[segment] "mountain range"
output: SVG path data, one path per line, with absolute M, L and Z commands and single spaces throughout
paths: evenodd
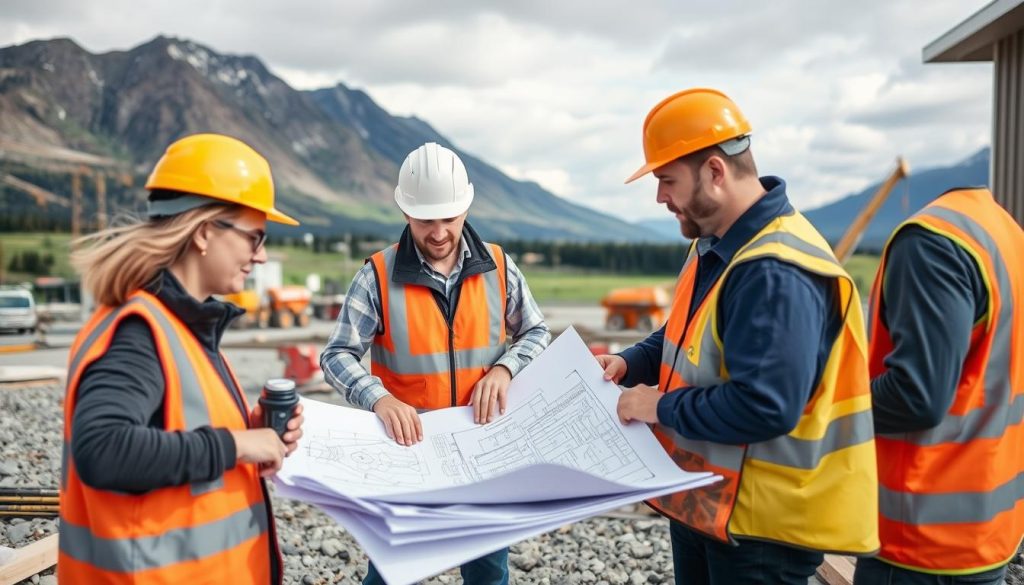
M 425 142 L 437 142 L 459 153 L 477 192 L 470 220 L 485 238 L 498 240 L 529 239 L 588 241 L 679 241 L 678 223 L 672 218 L 645 220 L 632 224 L 555 196 L 533 182 L 512 179 L 474 153 L 464 152 L 423 119 L 391 115 L 364 92 L 342 85 L 310 91 L 298 91 L 273 74 L 256 56 L 224 55 L 193 41 L 160 36 L 129 50 L 93 54 L 66 37 L 0 48 L 0 179 L 9 174 L 59 193 L 68 191 L 72 177 L 67 170 L 81 163 L 116 166 L 134 176 L 133 186 L 111 186 L 112 206 L 139 207 L 143 192 L 138 187 L 167 144 L 180 137 L 195 132 L 221 132 L 244 140 L 270 159 L 282 208 L 303 220 L 302 230 L 330 236 L 351 233 L 394 237 L 405 223 L 391 198 L 399 167 L 406 154 Z M 987 148 L 954 165 L 917 171 L 897 185 L 863 236 L 860 250 L 879 250 L 892 229 L 907 216 L 950 187 L 987 184 L 990 152 Z M 879 185 L 875 184 L 805 213 L 830 242 L 836 242 Z M 8 216 L 37 214 L 69 218 L 70 211 L 53 205 L 43 208 L 9 182 L 0 180 L 0 212 Z M 85 184 L 85 213 L 95 215 L 95 187 Z
M 56 176 L 53 164 L 106 163 L 131 167 L 136 188 L 110 194 L 116 204 L 138 205 L 139 184 L 169 142 L 195 132 L 218 132 L 234 136 L 252 145 L 271 162 L 282 208 L 302 220 L 302 230 L 323 234 L 358 233 L 394 236 L 405 223 L 391 196 L 404 156 L 423 143 L 433 141 L 455 150 L 465 163 L 477 195 L 471 213 L 472 224 L 488 239 L 552 239 L 586 241 L 641 241 L 653 237 L 631 223 L 561 199 L 533 182 L 512 179 L 477 155 L 463 151 L 423 119 L 390 115 L 364 92 L 341 85 L 313 91 L 298 91 L 273 74 L 258 57 L 221 54 L 196 42 L 160 36 L 129 50 L 93 54 L 67 38 L 32 42 L 0 49 L 0 170 L 24 179 L 26 175 L 55 190 L 66 190 L 68 179 Z M 59 209 L 35 210 L 33 199 L 0 181 L 0 210 L 9 213 L 68 213 Z M 95 211 L 86 188 L 86 215 Z

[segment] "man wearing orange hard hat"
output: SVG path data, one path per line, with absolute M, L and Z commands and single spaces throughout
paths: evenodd
M 863 316 L 858 291 L 824 239 L 790 203 L 782 178 L 759 175 L 750 148 L 751 126 L 736 104 L 718 90 L 695 88 L 673 94 L 652 108 L 643 125 L 644 164 L 626 182 L 652 173 L 657 180 L 657 199 L 679 220 L 683 235 L 693 240 L 679 278 L 667 325 L 618 355 L 598 356 L 607 377 L 625 387 L 617 408 L 622 423 L 638 421 L 653 424 L 656 436 L 680 467 L 692 471 L 711 471 L 724 479 L 708 487 L 666 496 L 647 502 L 670 520 L 676 583 L 719 585 L 745 583 L 806 584 L 827 551 L 866 556 L 877 551 L 877 480 Z

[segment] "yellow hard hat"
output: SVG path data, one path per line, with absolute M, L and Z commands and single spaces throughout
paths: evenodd
M 727 154 L 737 154 L 750 146 L 746 137 L 751 131 L 750 124 L 733 101 L 720 91 L 704 88 L 694 88 L 678 92 L 663 100 L 650 111 L 643 125 L 643 145 L 646 163 L 624 182 L 628 183 L 676 159 L 714 145 L 720 145 Z
M 217 134 L 194 134 L 173 142 L 156 164 L 145 185 L 147 190 L 169 190 L 202 196 L 254 209 L 265 213 L 268 221 L 292 225 L 300 225 L 298 221 L 274 208 L 274 187 L 269 163 L 251 147 L 237 139 Z

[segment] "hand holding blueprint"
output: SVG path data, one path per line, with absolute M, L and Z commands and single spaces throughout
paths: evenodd
M 718 476 L 685 472 L 673 463 L 645 424 L 620 425 L 616 413 L 619 388 L 603 379 L 602 370 L 574 330 L 569 329 L 512 381 L 506 413 L 487 425 L 474 424 L 471 407 L 452 408 L 421 414 L 424 441 L 406 448 L 388 437 L 374 413 L 305 400 L 304 438 L 277 477 L 278 493 L 318 505 L 347 528 L 360 543 L 389 584 L 411 583 L 525 538 L 618 506 L 713 483 Z

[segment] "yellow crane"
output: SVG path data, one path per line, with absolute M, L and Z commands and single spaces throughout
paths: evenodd
M 885 201 L 896 184 L 902 179 L 909 176 L 910 172 L 909 165 L 902 157 L 897 157 L 895 168 L 850 225 L 835 247 L 833 252 L 840 263 L 845 263 L 853 253 L 867 227 Z

